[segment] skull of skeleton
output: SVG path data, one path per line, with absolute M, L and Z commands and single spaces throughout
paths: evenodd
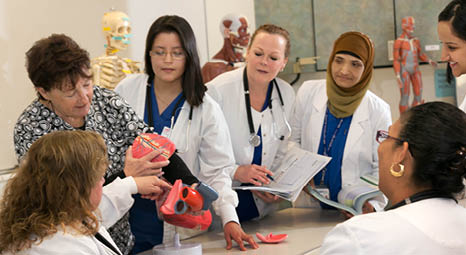
M 125 13 L 118 11 L 110 11 L 112 12 L 105 13 L 102 19 L 102 23 L 103 31 L 107 41 L 107 47 L 117 50 L 123 50 L 127 48 L 130 42 L 131 34 L 131 29 L 129 17 Z

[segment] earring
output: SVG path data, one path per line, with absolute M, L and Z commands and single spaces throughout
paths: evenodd
M 390 168 L 390 172 L 392 176 L 397 177 L 397 178 L 403 176 L 404 172 L 404 165 L 402 164 L 398 164 L 400 169 L 400 171 L 395 171 L 394 168 L 395 163 L 393 163 Z

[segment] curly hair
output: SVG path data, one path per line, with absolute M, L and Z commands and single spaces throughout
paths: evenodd
M 291 47 L 290 38 L 289 32 L 285 29 L 279 26 L 271 24 L 265 24 L 260 26 L 260 27 L 256 29 L 251 38 L 250 43 L 248 47 L 249 50 L 251 46 L 252 45 L 255 38 L 260 32 L 263 32 L 274 35 L 279 35 L 281 36 L 286 40 L 285 57 L 289 57 Z
M 80 77 L 90 79 L 92 76 L 90 72 L 90 62 L 89 53 L 83 49 L 71 38 L 63 34 L 51 34 L 53 35 L 35 42 L 33 46 L 26 52 L 26 67 L 28 75 L 34 86 L 42 88 L 47 92 L 54 88 L 61 89 L 71 83 L 73 89 Z M 43 98 L 38 94 L 39 98 Z
M 78 131 L 57 131 L 43 136 L 33 143 L 14 177 L 7 183 L 0 206 L 0 253 L 8 251 L 15 253 L 29 248 L 34 244 L 40 244 L 45 237 L 55 234 L 59 229 L 67 226 L 84 235 L 94 235 L 98 230 L 98 220 L 93 212 L 94 208 L 90 201 L 91 190 L 101 179 L 106 169 L 107 160 L 105 143 L 99 134 L 87 131 L 76 130 Z
M 466 113 L 454 106 L 450 104 L 442 102 L 429 102 L 412 108 L 403 114 L 400 119 L 401 127 L 399 138 L 403 141 L 408 142 L 409 150 L 414 159 L 414 167 L 413 180 L 415 185 L 422 186 L 428 185 L 433 189 L 445 195 L 452 196 L 462 191 L 465 187 L 462 179 L 466 178 L 466 132 Z M 403 143 L 397 141 L 398 146 Z

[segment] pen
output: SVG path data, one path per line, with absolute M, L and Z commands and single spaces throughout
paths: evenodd
M 275 181 L 273 177 L 271 175 L 267 174 L 266 173 L 266 177 L 272 181 Z

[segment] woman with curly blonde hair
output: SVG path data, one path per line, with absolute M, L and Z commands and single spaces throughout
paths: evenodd
M 0 253 L 43 254 L 121 254 L 105 228 L 114 224 L 131 206 L 133 202 L 131 195 L 138 192 L 142 194 L 149 195 L 154 199 L 170 186 L 155 176 L 119 178 L 103 188 L 104 176 L 107 166 L 107 157 L 106 146 L 101 136 L 95 132 L 77 131 L 58 131 L 45 135 L 32 144 L 26 157 L 15 176 L 7 184 L 0 208 Z

